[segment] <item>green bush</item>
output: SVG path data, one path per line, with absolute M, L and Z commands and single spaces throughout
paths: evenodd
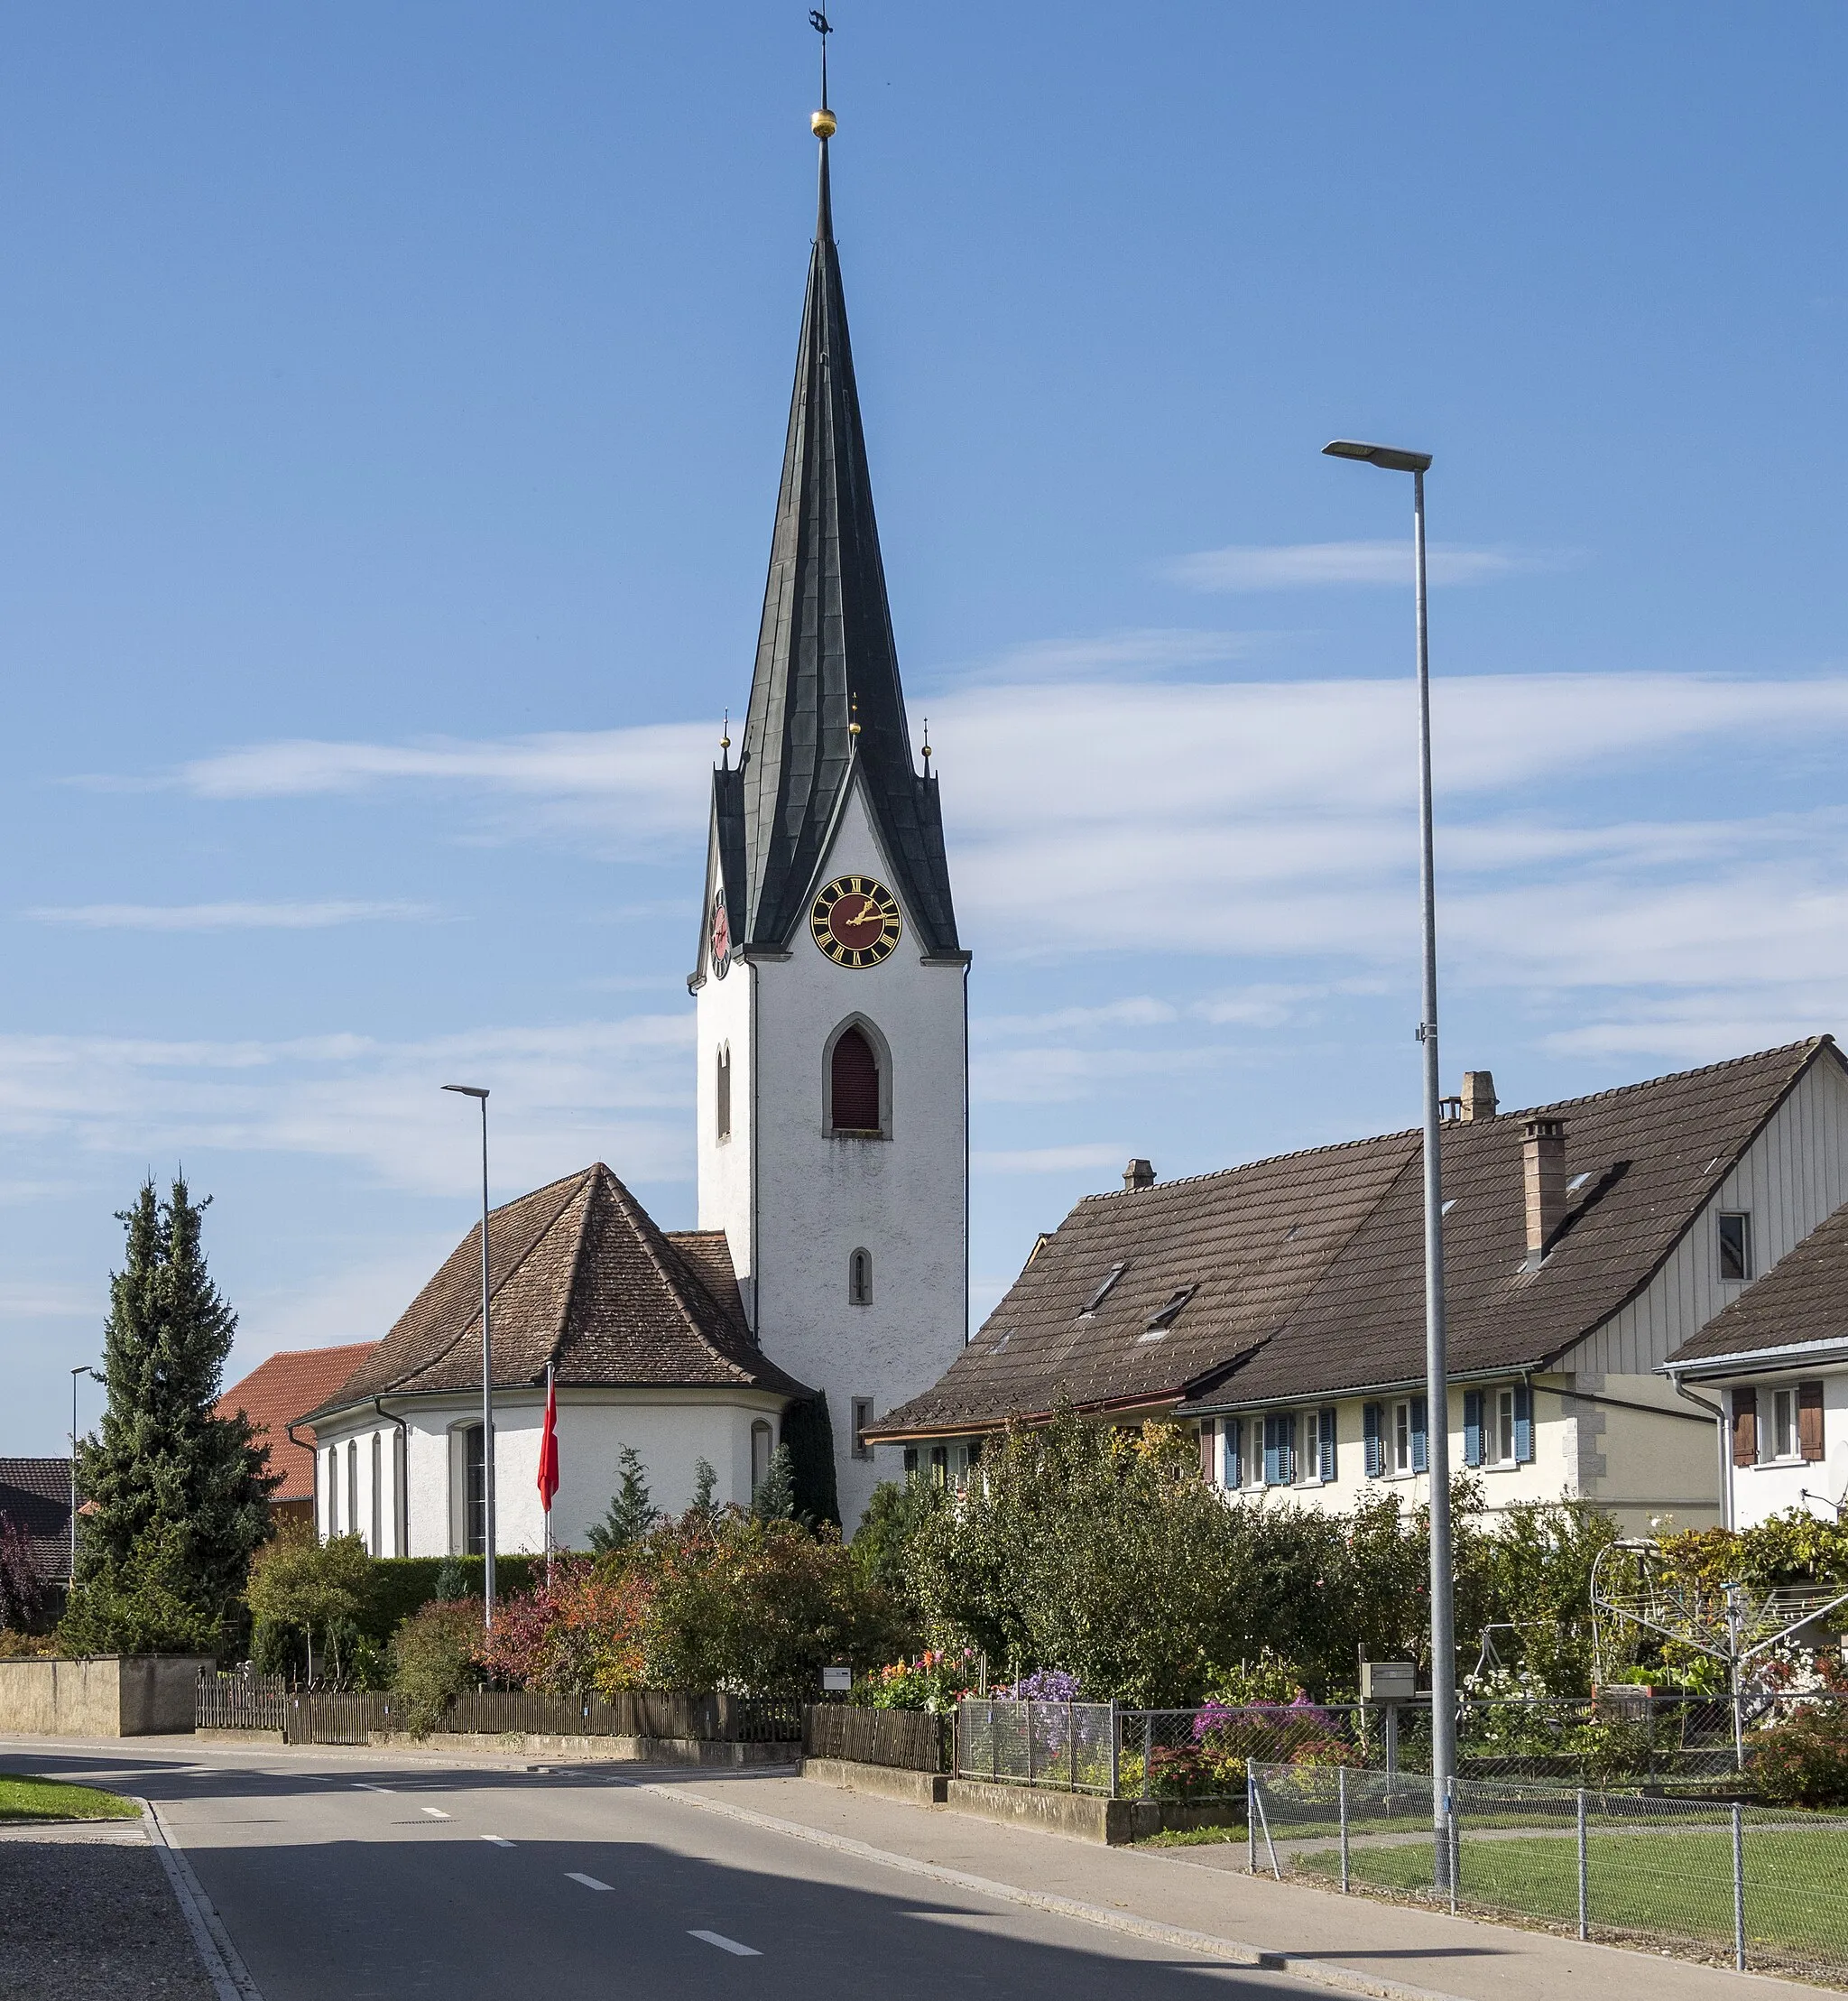
M 480 1600 L 438 1600 L 424 1605 L 401 1626 L 392 1641 L 393 1689 L 404 1699 L 405 1719 L 412 1734 L 421 1737 L 437 1728 L 453 1698 L 483 1679 L 476 1661 L 485 1637 Z
M 1848 1719 L 1834 1703 L 1803 1708 L 1792 1718 L 1760 1731 L 1752 1742 L 1751 1774 L 1762 1796 L 1771 1803 L 1824 1807 L 1848 1805 Z
M 480 1555 L 467 1556 L 371 1559 L 366 1601 L 356 1622 L 363 1635 L 381 1648 L 388 1647 L 398 1629 L 426 1604 L 446 1598 L 483 1598 L 485 1561 Z M 544 1556 L 500 1554 L 496 1559 L 496 1598 L 527 1590 L 544 1571 Z

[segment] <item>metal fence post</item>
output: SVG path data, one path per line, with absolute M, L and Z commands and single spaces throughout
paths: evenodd
M 1585 1789 L 1579 1789 L 1576 1794 L 1577 1927 L 1577 1935 L 1581 1941 L 1588 1940 L 1588 1868 L 1587 1802 Z
M 1120 1795 L 1120 1715 L 1117 1699 L 1112 1698 L 1109 1706 L 1109 1760 L 1108 1768 L 1109 1797 L 1113 1800 Z
M 991 1698 L 988 1704 L 988 1729 L 991 1755 L 991 1778 L 998 1782 L 999 1771 L 998 1739 L 995 1728 L 994 1702 Z
M 1733 1888 L 1734 1955 L 1735 1970 L 1742 1972 L 1746 1969 L 1746 1942 L 1743 1860 L 1743 1825 L 1742 1806 L 1736 1802 L 1732 1805 L 1732 1831 Z
M 1145 1710 L 1143 1718 L 1141 1797 L 1146 1800 L 1151 1796 L 1152 1740 L 1152 1716 Z
M 1256 1783 L 1254 1774 L 1248 1760 L 1247 1770 L 1248 1869 L 1248 1873 L 1255 1875 L 1257 1845 Z
M 1067 1775 L 1068 1790 L 1076 1791 L 1077 1787 L 1076 1766 L 1076 1701 L 1067 1701 Z
M 1450 1909 L 1453 1915 L 1456 1912 L 1460 1856 L 1460 1845 L 1455 1779 L 1446 1781 L 1446 1795 L 1445 1832 L 1446 1860 L 1447 1868 Z
M 1340 1838 L 1340 1885 L 1343 1894 L 1350 1893 L 1350 1866 L 1349 1829 L 1346 1767 L 1337 1767 L 1339 1806 Z
M 1026 1782 L 1030 1786 L 1036 1783 L 1036 1737 L 1032 1700 L 1029 1699 L 1025 1706 L 1026 1737 Z

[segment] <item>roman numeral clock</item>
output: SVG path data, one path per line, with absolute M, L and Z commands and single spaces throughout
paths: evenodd
M 877 966 L 888 959 L 900 941 L 902 928 L 900 907 L 893 894 L 876 879 L 855 875 L 839 876 L 826 885 L 815 898 L 810 913 L 811 934 L 818 948 L 836 965 L 851 969 Z

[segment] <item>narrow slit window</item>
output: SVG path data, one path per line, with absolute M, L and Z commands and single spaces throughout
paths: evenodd
M 1752 1275 L 1752 1253 L 1750 1213 L 1742 1212 L 1720 1213 L 1717 1220 L 1719 1275 L 1723 1282 L 1749 1281 Z
M 849 1295 L 851 1303 L 860 1306 L 871 1305 L 873 1298 L 873 1263 L 870 1251 L 863 1247 L 854 1250 L 850 1256 L 849 1272 Z
M 870 1040 L 856 1024 L 844 1031 L 834 1045 L 831 1061 L 831 1125 L 835 1133 L 875 1137 L 882 1132 L 880 1077 L 878 1061 Z
M 485 1469 L 483 1427 L 476 1425 L 466 1428 L 463 1436 L 465 1489 L 464 1553 L 479 1554 L 485 1551 Z
M 874 1448 L 863 1435 L 873 1420 L 874 1402 L 872 1398 L 854 1398 L 851 1404 L 853 1431 L 852 1457 L 859 1460 L 872 1460 L 874 1457 Z
M 730 1052 L 728 1045 L 720 1047 L 716 1055 L 716 1134 L 718 1140 L 728 1140 L 732 1134 L 732 1097 Z
M 752 1423 L 750 1438 L 751 1452 L 751 1482 L 753 1499 L 769 1474 L 772 1448 L 772 1428 L 768 1422 L 761 1420 Z

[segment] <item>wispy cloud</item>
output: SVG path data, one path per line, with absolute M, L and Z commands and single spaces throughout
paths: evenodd
M 1099 635 L 1035 641 L 1010 647 L 982 662 L 946 670 L 952 681 L 978 681 L 1001 683 L 1160 678 L 1245 659 L 1280 635 L 1270 634 L 1160 627 L 1133 629 Z
M 1128 1156 L 1127 1148 L 1116 1144 L 1081 1144 L 1019 1150 L 977 1150 L 971 1153 L 971 1166 L 977 1172 L 996 1174 L 1027 1174 L 1065 1172 L 1102 1168 L 1123 1163 Z
M 432 921 L 439 913 L 434 906 L 422 903 L 330 900 L 296 903 L 223 902 L 170 906 L 117 903 L 32 908 L 23 913 L 32 921 L 88 930 L 127 930 L 157 932 L 186 932 L 237 930 L 317 930 L 360 922 Z
M 1159 573 L 1169 580 L 1204 592 L 1245 592 L 1314 588 L 1330 586 L 1406 585 L 1412 576 L 1412 551 L 1409 539 L 1272 545 L 1234 545 L 1183 555 L 1160 566 Z M 1428 576 L 1432 586 L 1484 582 L 1502 576 L 1556 566 L 1558 560 L 1501 549 L 1470 549 L 1434 543 L 1428 551 Z

